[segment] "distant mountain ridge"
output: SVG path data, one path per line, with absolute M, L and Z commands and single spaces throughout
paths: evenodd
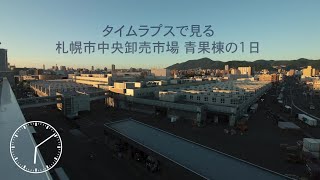
M 224 65 L 229 65 L 229 68 L 236 68 L 240 66 L 249 66 L 254 67 L 256 71 L 262 70 L 263 69 L 267 69 L 271 70 L 274 69 L 273 66 L 282 66 L 280 65 L 287 66 L 283 68 L 286 69 L 299 69 L 306 66 L 310 65 L 315 68 L 320 69 L 320 59 L 318 60 L 313 60 L 302 58 L 295 60 L 267 60 L 245 61 L 239 61 L 237 60 L 225 62 L 212 60 L 209 58 L 200 58 L 202 59 L 191 60 L 181 63 L 177 63 L 167 67 L 167 69 L 174 70 L 180 70 L 195 69 L 199 68 L 206 69 L 224 69 Z

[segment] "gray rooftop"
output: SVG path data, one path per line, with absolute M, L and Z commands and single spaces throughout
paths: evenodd
M 141 145 L 185 168 L 197 174 L 202 177 L 207 179 L 230 180 L 246 180 L 251 179 L 268 180 L 287 179 L 286 177 L 280 174 L 255 165 L 215 150 L 185 139 L 164 131 L 131 119 L 124 120 L 106 124 L 107 127 L 115 131 Z
M 12 91 L 7 79 L 5 77 L 2 83 L 0 77 L 0 145 L 0 173 L 1 171 L 0 179 L 15 180 L 40 180 L 51 179 L 51 176 L 49 172 L 38 174 L 34 174 L 28 173 L 22 170 L 16 165 L 11 157 L 9 146 L 11 137 L 15 130 L 21 125 L 26 122 L 18 104 L 14 94 Z M 23 153 L 32 155 L 34 152 L 35 142 L 32 135 L 29 130 L 29 135 L 23 137 L 22 146 Z M 44 168 L 44 162 L 42 156 L 38 151 L 38 156 Z

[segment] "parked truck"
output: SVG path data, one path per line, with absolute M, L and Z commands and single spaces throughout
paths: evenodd
M 317 120 L 311 117 L 306 115 L 307 114 L 298 114 L 298 119 L 303 122 L 309 125 L 310 126 L 317 126 Z

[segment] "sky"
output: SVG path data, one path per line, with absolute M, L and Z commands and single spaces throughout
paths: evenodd
M 319 0 L 310 0 L 306 1 L 298 0 L 226 0 L 222 1 L 208 0 L 160 0 L 110 0 L 106 1 L 100 0 L 59 0 L 51 1 L 1 0 L 0 5 L 0 48 L 8 49 L 8 62 L 19 67 L 42 67 L 43 63 L 48 68 L 56 64 L 71 67 L 101 68 L 106 67 L 110 68 L 113 63 L 118 68 L 140 67 L 145 68 L 162 68 L 173 64 L 204 57 L 222 61 L 239 60 L 253 61 L 258 59 L 287 60 L 302 58 L 320 59 L 320 22 Z M 96 52 L 92 54 L 59 54 L 56 50 L 58 41 L 64 41 L 67 47 L 71 41 L 106 43 L 133 41 L 138 42 L 179 41 L 179 54 L 166 53 L 162 54 L 153 54 L 138 53 L 134 54 L 106 53 Z M 179 30 L 175 30 L 176 37 L 164 37 L 163 35 L 139 37 L 121 37 L 114 33 L 109 36 L 105 37 L 103 31 L 108 25 L 114 27 L 114 30 L 124 25 L 124 34 L 132 24 L 138 34 L 142 32 L 136 29 L 141 25 L 156 26 L 160 24 L 171 26 L 199 25 L 203 29 L 205 25 L 211 25 L 214 32 L 213 37 L 184 37 L 179 35 Z M 189 41 L 209 41 L 211 45 L 212 41 L 221 41 L 226 43 L 233 42 L 237 43 L 244 42 L 245 52 L 238 51 L 234 53 L 203 53 L 186 54 L 184 44 Z M 249 42 L 259 42 L 259 53 L 249 53 Z

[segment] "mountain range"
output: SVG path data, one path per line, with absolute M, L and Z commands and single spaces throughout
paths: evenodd
M 313 60 L 302 58 L 295 60 L 267 60 L 245 61 L 240 61 L 236 60 L 224 62 L 217 60 L 212 60 L 209 58 L 200 58 L 202 59 L 191 60 L 181 63 L 177 63 L 167 67 L 167 69 L 174 70 L 178 70 L 199 69 L 197 68 L 206 69 L 224 69 L 225 65 L 229 65 L 229 68 L 235 68 L 243 66 L 249 66 L 254 67 L 256 71 L 259 71 L 263 69 L 274 70 L 274 68 L 272 67 L 278 66 L 282 66 L 284 70 L 285 68 L 286 70 L 293 69 L 301 69 L 309 65 L 311 65 L 313 68 L 320 69 L 320 59 L 318 60 Z

